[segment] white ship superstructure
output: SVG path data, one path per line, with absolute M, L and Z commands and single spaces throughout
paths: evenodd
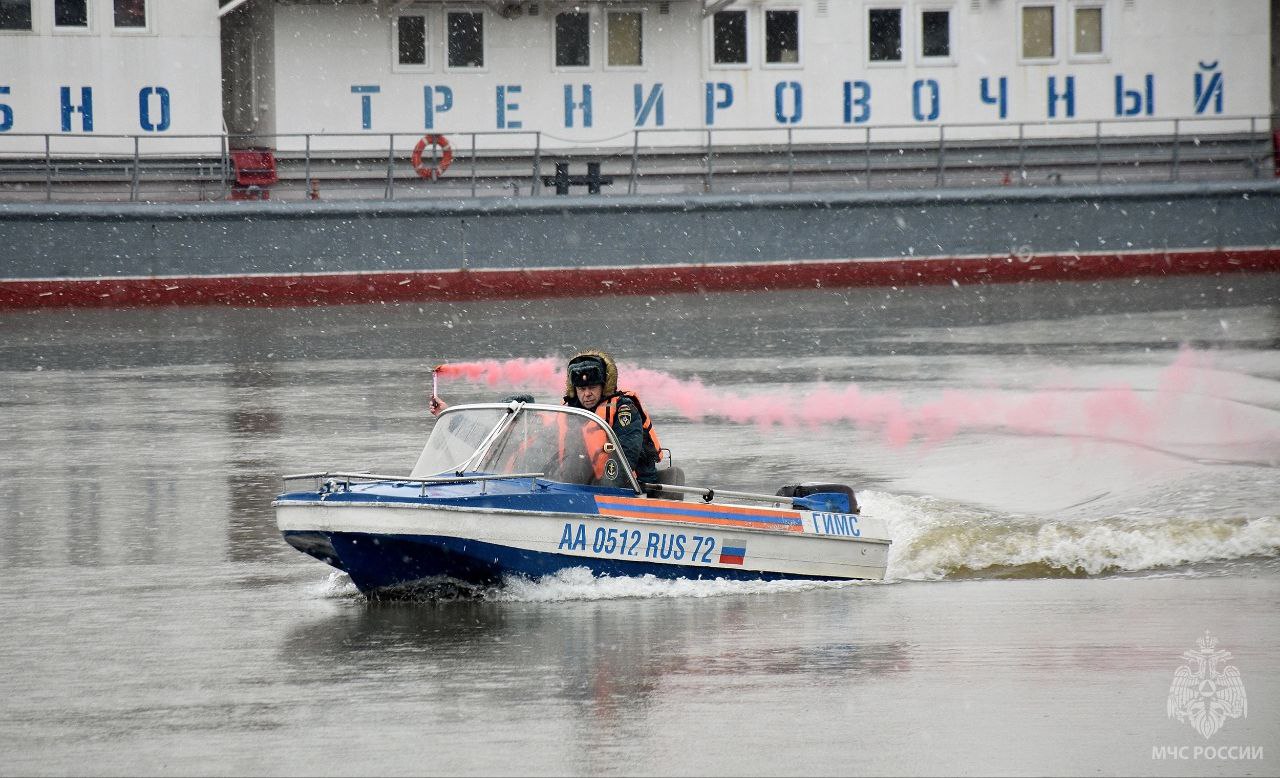
M 576 2 L 397 0 L 0 0 L 0 310 L 75 306 L 294 305 L 743 290 L 1050 281 L 1191 274 L 1274 273 L 1280 266 L 1276 101 L 1280 0 L 584 0 Z
M 1093 135 L 1098 122 L 1126 121 L 1124 134 L 1169 133 L 1168 120 L 1218 120 L 1221 132 L 1251 130 L 1273 112 L 1273 2 L 1258 0 L 669 0 L 662 2 L 441 2 L 437 0 L 297 0 L 163 0 L 0 0 L 0 153 L 128 153 L 135 135 L 175 153 L 216 151 L 214 139 L 228 132 L 280 150 L 320 147 L 386 149 L 387 133 L 477 134 L 480 147 L 690 146 L 709 128 L 721 143 L 776 143 L 781 132 L 794 144 L 821 144 L 853 138 L 866 128 L 890 128 L 876 139 L 927 140 L 947 125 L 953 138 L 1000 136 L 1002 125 L 1039 123 L 1045 135 Z M 1221 123 L 1225 117 L 1253 117 L 1254 125 Z

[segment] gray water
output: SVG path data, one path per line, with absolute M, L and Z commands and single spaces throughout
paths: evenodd
M 1280 774 L 1274 734 L 1280 730 L 1280 514 L 1280 276 L 1258 276 L 920 289 L 885 289 L 267 310 L 54 311 L 0 314 L 0 604 L 7 628 L 0 638 L 0 774 Z M 436 363 L 553 357 L 604 346 L 637 378 L 642 368 L 678 379 L 676 394 L 645 393 L 663 440 L 694 483 L 758 491 L 806 479 L 853 484 L 866 512 L 887 520 L 896 538 L 886 582 L 852 584 L 595 581 L 574 573 L 451 601 L 367 603 L 341 574 L 290 549 L 277 535 L 270 503 L 284 473 L 335 467 L 406 473 L 432 425 L 425 403 Z M 1207 630 L 1229 651 L 1248 695 L 1247 716 L 1229 719 L 1208 739 L 1165 713 L 1173 675 Z M 490 399 L 509 387 L 451 381 L 440 390 L 452 402 Z M 695 379 L 709 390 L 697 415 L 677 404 Z M 555 387 L 530 386 L 547 401 Z

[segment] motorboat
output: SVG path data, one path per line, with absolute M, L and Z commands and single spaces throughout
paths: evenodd
M 354 472 L 311 472 L 284 476 L 286 490 L 273 501 L 279 530 L 291 546 L 348 574 L 359 591 L 370 597 L 413 595 L 449 582 L 477 588 L 501 585 L 514 575 L 537 579 L 571 568 L 586 568 L 595 576 L 654 576 L 659 578 L 856 580 L 884 578 L 890 539 L 882 520 L 861 516 L 854 491 L 845 485 L 810 482 L 786 486 L 773 495 L 685 485 L 682 468 L 672 466 L 668 450 L 656 483 L 638 483 L 611 428 L 597 415 L 579 408 L 512 401 L 451 406 L 441 413 L 408 477 Z

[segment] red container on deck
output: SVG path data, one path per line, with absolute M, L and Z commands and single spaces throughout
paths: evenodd
M 278 181 L 278 176 L 273 151 L 265 148 L 234 150 L 230 152 L 235 178 L 230 200 L 269 199 L 269 187 Z

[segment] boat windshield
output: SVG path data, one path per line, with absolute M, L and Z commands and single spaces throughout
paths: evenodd
M 569 484 L 607 486 L 635 490 L 636 486 L 623 457 L 609 431 L 595 414 L 561 407 L 524 405 L 519 408 L 515 416 L 487 446 L 478 461 L 468 461 L 481 445 L 488 434 L 507 412 L 506 408 L 479 407 L 450 409 L 442 414 L 413 472 L 414 478 L 456 471 L 465 463 L 468 470 L 493 474 L 542 473 L 544 478 Z
M 474 456 L 481 444 L 498 423 L 508 415 L 508 408 L 504 406 L 447 409 L 438 419 L 426 444 L 412 470 L 411 478 L 423 478 L 455 472 Z

